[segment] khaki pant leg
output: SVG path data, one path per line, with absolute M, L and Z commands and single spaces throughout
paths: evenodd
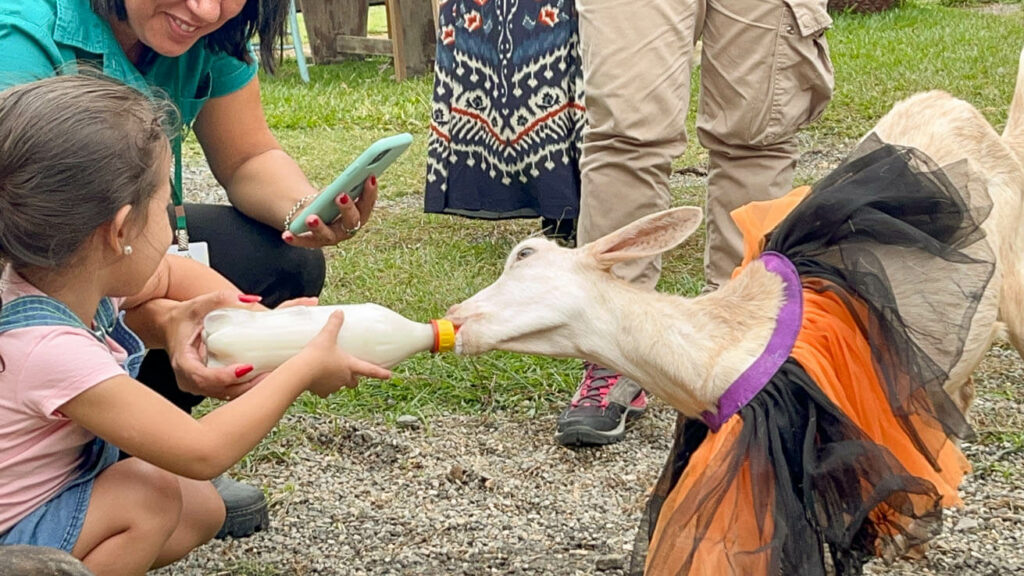
M 729 279 L 742 257 L 741 236 L 728 214 L 748 202 L 777 198 L 790 190 L 798 151 L 796 131 L 821 115 L 831 97 L 834 80 L 823 28 L 829 22 L 824 3 L 799 2 L 800 13 L 815 16 L 801 29 L 788 2 L 781 0 L 708 0 L 702 35 L 701 88 L 697 125 L 699 141 L 709 150 L 709 170 L 707 196 L 707 240 L 705 254 L 705 278 L 709 288 L 717 287 Z
M 584 132 L 581 165 L 581 211 L 578 227 L 578 240 L 581 245 L 601 237 L 643 216 L 668 208 L 670 203 L 668 180 L 671 172 L 671 162 L 685 151 L 686 141 L 685 127 L 689 100 L 691 60 L 698 0 L 577 0 L 588 125 Z M 614 269 L 618 275 L 630 281 L 650 287 L 656 284 L 660 271 L 660 260 L 623 263 Z

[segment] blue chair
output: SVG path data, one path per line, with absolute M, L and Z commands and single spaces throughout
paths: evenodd
M 310 79 L 302 42 L 297 16 L 297 12 L 295 4 L 295 0 L 290 0 L 289 13 L 289 27 L 292 35 L 293 45 L 301 78 L 304 82 L 308 83 Z
M 306 84 L 310 80 L 302 43 L 297 16 L 297 11 L 295 5 L 295 0 L 290 0 L 289 11 L 289 26 L 292 38 L 292 46 L 289 47 L 285 46 L 283 50 L 292 49 L 295 53 L 301 78 Z M 252 47 L 258 52 L 259 46 L 259 42 L 253 42 Z

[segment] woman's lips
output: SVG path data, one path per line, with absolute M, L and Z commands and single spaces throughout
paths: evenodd
M 173 28 L 180 33 L 184 35 L 192 35 L 199 30 L 200 26 L 192 25 L 172 15 L 168 15 L 168 16 Z

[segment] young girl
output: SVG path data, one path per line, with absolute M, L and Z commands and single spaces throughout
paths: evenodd
M 59 76 L 0 92 L 0 259 L 5 260 L 0 293 L 0 544 L 32 544 L 60 548 L 82 560 L 95 574 L 138 574 L 175 561 L 214 536 L 225 517 L 223 503 L 209 480 L 231 467 L 269 432 L 297 396 L 307 389 L 324 397 L 344 386 L 356 386 L 358 377 L 389 378 L 389 371 L 345 355 L 334 344 L 342 319 L 337 314 L 305 350 L 236 399 L 196 421 L 135 379 L 144 345 L 124 324 L 122 311 L 169 296 L 184 279 L 180 259 L 164 255 L 171 238 L 166 209 L 171 194 L 168 179 L 170 156 L 164 110 L 139 92 L 110 80 L 86 76 Z M 145 334 L 171 334 L 181 329 L 170 319 L 164 327 L 146 326 Z M 118 462 L 119 449 L 135 456 Z

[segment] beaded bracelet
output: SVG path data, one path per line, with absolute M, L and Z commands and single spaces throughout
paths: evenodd
M 283 223 L 284 225 L 284 230 L 288 230 L 293 217 L 312 199 L 319 195 L 319 193 L 312 193 L 303 197 L 295 203 L 284 219 Z

